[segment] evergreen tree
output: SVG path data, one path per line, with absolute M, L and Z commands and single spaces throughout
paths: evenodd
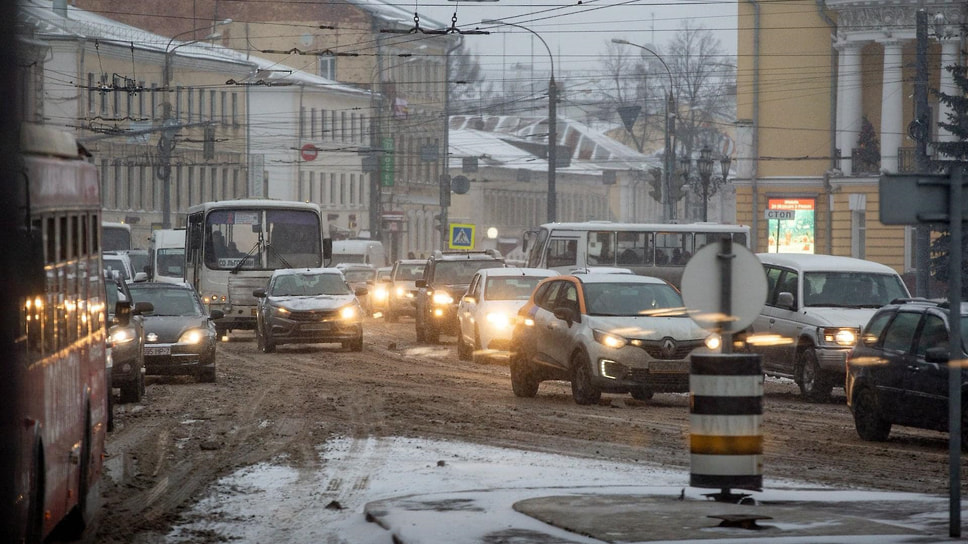
M 858 136 L 858 144 L 857 153 L 853 158 L 857 161 L 854 168 L 860 168 L 861 171 L 878 171 L 880 166 L 880 157 L 879 140 L 872 124 L 865 115 L 862 118 L 861 129 Z
M 947 122 L 939 122 L 939 126 L 947 130 L 957 137 L 954 141 L 937 142 L 937 151 L 948 161 L 961 164 L 963 175 L 968 175 L 968 117 L 968 66 L 950 65 L 945 67 L 952 75 L 960 94 L 951 95 L 934 91 L 940 102 L 950 107 L 947 117 Z M 949 264 L 950 231 L 944 230 L 931 244 L 930 274 L 938 281 L 947 282 L 949 275 Z M 968 235 L 962 235 L 962 256 L 968 256 Z M 968 282 L 962 282 L 962 300 L 968 299 Z M 968 267 L 963 257 L 961 266 L 962 278 L 968 277 Z

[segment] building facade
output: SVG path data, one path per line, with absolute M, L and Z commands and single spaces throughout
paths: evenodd
M 925 44 L 926 87 L 954 94 L 953 79 L 944 66 L 965 62 L 964 55 L 958 53 L 965 21 L 965 3 L 954 0 L 879 2 L 849 0 L 766 2 L 747 0 L 738 3 L 738 106 L 736 172 L 737 221 L 753 225 L 753 242 L 758 251 L 800 251 L 853 256 L 884 263 L 911 277 L 915 272 L 916 238 L 913 227 L 885 226 L 879 222 L 879 175 L 915 172 L 916 134 L 910 128 L 914 119 L 918 61 L 915 19 L 919 6 L 923 6 L 932 21 Z M 932 92 L 927 92 L 931 118 L 924 132 L 929 143 L 953 137 L 936 124 L 947 119 L 947 111 Z

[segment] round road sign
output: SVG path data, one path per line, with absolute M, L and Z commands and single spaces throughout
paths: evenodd
M 315 145 L 311 144 L 304 144 L 301 149 L 301 158 L 305 161 L 314 161 L 317 157 L 318 151 Z
M 727 316 L 722 303 L 723 273 L 722 243 L 716 242 L 701 248 L 688 262 L 684 270 L 681 283 L 682 296 L 688 312 L 694 321 L 705 329 L 723 333 L 737 333 L 749 326 L 760 312 L 765 302 L 767 291 L 767 282 L 762 264 L 750 250 L 743 245 L 731 244 L 732 256 L 725 259 L 730 267 L 731 280 L 728 287 L 730 311 Z

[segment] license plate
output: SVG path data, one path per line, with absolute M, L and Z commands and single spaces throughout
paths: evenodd
M 322 323 L 312 323 L 300 325 L 302 330 L 311 331 L 324 331 L 330 329 L 330 323 L 320 322 Z
M 650 372 L 677 373 L 689 373 L 689 368 L 688 363 L 684 362 L 677 362 L 653 361 L 649 363 L 649 368 Z
M 149 356 L 155 356 L 170 355 L 170 346 L 144 346 L 144 355 Z

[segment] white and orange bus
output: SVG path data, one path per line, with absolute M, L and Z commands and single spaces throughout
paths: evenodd
M 57 529 L 58 538 L 82 537 L 97 513 L 108 419 L 108 391 L 105 296 L 100 255 L 100 192 L 96 168 L 71 134 L 35 125 L 24 125 L 21 136 L 20 171 L 16 193 L 18 220 L 5 222 L 4 238 L 16 239 L 11 255 L 3 255 L 7 263 L 5 288 L 5 296 L 19 307 L 18 315 L 3 315 L 4 350 L 12 354 L 0 360 L 4 384 L 0 428 L 3 458 L 0 505 L 1 541 L 40 543 Z

